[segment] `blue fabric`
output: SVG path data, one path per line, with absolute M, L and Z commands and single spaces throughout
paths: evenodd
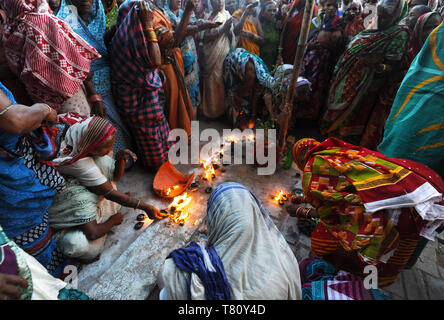
M 0 153 L 0 224 L 9 238 L 12 238 L 25 232 L 42 222 L 43 215 L 51 205 L 56 191 L 46 186 L 42 185 L 35 175 L 33 171 L 25 166 L 23 157 L 12 158 Z M 20 136 L 0 131 L 0 146 L 14 153 L 18 152 L 17 146 Z M 0 83 L 0 88 L 10 99 L 15 104 L 16 102 L 12 94 L 4 85 Z
M 107 110 L 107 118 L 117 130 L 117 137 L 113 148 L 115 152 L 125 149 L 133 149 L 131 137 L 130 133 L 126 128 L 116 108 L 112 94 L 110 59 L 104 40 L 106 28 L 106 15 L 101 0 L 94 0 L 89 16 L 89 23 L 87 26 L 81 18 L 73 19 L 73 14 L 70 9 L 73 5 L 70 0 L 61 0 L 60 8 L 56 16 L 68 22 L 74 31 L 99 52 L 102 57 L 91 62 L 91 70 L 93 73 L 93 82 L 96 92 L 101 95 Z
M 56 190 L 42 184 L 36 176 L 35 172 L 25 165 L 25 161 L 23 157 L 10 157 L 0 152 L 0 223 L 6 235 L 11 239 L 26 233 L 30 230 L 43 223 L 47 212 L 53 201 Z M 43 242 L 44 246 L 32 254 L 43 266 L 47 266 L 51 261 L 53 252 L 56 248 L 56 243 L 51 239 L 43 240 L 48 237 L 50 232 L 49 222 L 38 232 L 34 233 L 26 245 L 21 246 L 23 250 L 34 247 L 38 243 Z M 0 146 L 5 149 L 13 153 L 19 153 L 18 144 L 20 136 L 0 131 Z M 15 104 L 15 100 L 11 92 L 0 83 L 0 88 L 10 99 Z
M 104 36 L 106 29 L 106 17 L 102 3 L 100 0 L 94 0 L 89 16 L 89 23 L 87 26 L 80 17 L 73 18 L 76 16 L 71 9 L 73 5 L 70 0 L 61 0 L 60 8 L 56 16 L 70 24 L 71 28 L 81 37 L 98 51 L 102 57 L 91 62 L 91 69 L 94 73 L 93 77 L 93 81 L 95 89 L 102 97 L 111 94 L 111 80 L 109 62 L 109 58 L 106 46 L 104 42 Z
M 205 249 L 216 272 L 209 271 L 206 265 L 203 252 L 200 246 L 196 242 L 192 242 L 186 247 L 174 251 L 167 257 L 173 259 L 178 268 L 186 272 L 195 273 L 203 283 L 207 300 L 231 300 L 230 288 L 222 261 L 213 247 L 206 247 Z

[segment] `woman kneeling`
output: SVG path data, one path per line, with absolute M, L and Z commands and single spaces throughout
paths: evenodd
M 118 212 L 120 205 L 141 209 L 145 211 L 151 219 L 156 219 L 158 210 L 150 205 L 117 191 L 115 185 L 112 181 L 118 181 L 123 176 L 125 157 L 132 157 L 135 162 L 137 157 L 130 151 L 126 149 L 117 153 L 115 161 L 112 157 L 113 144 L 116 138 L 115 128 L 101 117 L 92 117 L 77 122 L 70 126 L 61 145 L 61 154 L 53 161 L 59 171 L 67 179 L 67 188 L 56 195 L 54 203 L 49 211 L 51 228 L 55 231 L 54 237 L 64 254 L 70 257 L 88 261 L 97 258 L 103 249 L 107 234 L 111 228 L 122 223 L 123 215 Z

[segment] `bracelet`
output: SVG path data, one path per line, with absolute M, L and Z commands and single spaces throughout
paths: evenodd
M 139 205 L 140 205 L 140 201 L 139 199 L 135 208 L 134 207 L 135 210 L 138 209 Z
M 92 103 L 99 102 L 103 102 L 103 100 L 101 96 L 99 95 L 101 94 L 94 94 L 88 97 L 88 102 Z
M 156 39 L 149 39 L 148 42 L 153 43 L 158 43 L 158 40 Z
M 4 114 L 6 112 L 15 105 L 13 104 L 12 104 L 0 112 L 0 116 Z
M 150 27 L 148 27 L 143 30 L 149 32 L 154 32 L 154 29 Z
M 115 190 L 113 189 L 111 189 L 103 195 L 105 197 L 110 194 Z
M 306 218 L 308 218 L 308 214 L 309 214 L 311 210 L 310 208 L 306 208 L 301 206 L 296 209 L 296 216 L 304 218 L 308 219 Z
M 147 32 L 148 32 L 149 37 L 147 37 L 151 40 L 157 40 L 157 38 L 156 34 L 154 30 L 149 30 L 151 31 L 144 30 Z

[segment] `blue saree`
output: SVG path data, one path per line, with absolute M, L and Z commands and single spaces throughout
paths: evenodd
M 96 92 L 101 95 L 107 110 L 108 119 L 117 130 L 117 137 L 113 147 L 115 152 L 127 148 L 131 149 L 132 144 L 131 135 L 123 123 L 117 109 L 112 95 L 110 63 L 110 57 L 104 41 L 104 37 L 106 29 L 106 17 L 101 0 L 94 0 L 89 16 L 89 22 L 88 26 L 80 17 L 75 17 L 71 9 L 73 5 L 70 0 L 61 0 L 60 8 L 57 14 L 57 17 L 64 20 L 69 23 L 73 30 L 99 52 L 102 57 L 91 62 L 91 70 L 93 73 L 93 82 Z
M 64 180 L 50 164 L 35 160 L 35 151 L 29 143 L 18 135 L 0 131 L 0 224 L 6 235 L 25 251 L 36 258 L 53 275 L 59 275 L 67 263 L 62 254 L 58 250 L 56 244 L 52 239 L 48 221 L 48 210 L 52 203 L 56 192 L 64 187 Z M 0 88 L 15 105 L 15 100 L 11 92 L 0 83 Z

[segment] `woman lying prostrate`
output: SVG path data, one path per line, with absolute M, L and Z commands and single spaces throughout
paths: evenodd
M 182 300 L 186 299 L 201 300 L 211 300 L 292 299 L 301 299 L 301 286 L 298 263 L 291 249 L 257 198 L 246 188 L 240 184 L 229 182 L 221 185 L 214 190 L 208 202 L 207 213 L 208 241 L 192 242 L 186 247 L 173 251 L 168 257 L 158 275 L 158 282 L 161 289 L 160 299 Z
M 28 254 L 7 237 L 0 225 L 0 246 L 2 254 L 0 261 L 0 300 L 58 300 L 88 300 L 89 298 L 82 292 L 73 288 L 67 283 L 54 277 L 32 256 Z
M 121 205 L 145 211 L 150 219 L 157 219 L 161 216 L 156 208 L 140 200 L 131 197 L 117 190 L 113 181 L 119 181 L 123 174 L 125 157 L 130 156 L 135 162 L 137 159 L 135 154 L 126 149 L 117 153 L 115 161 L 112 157 L 113 144 L 116 137 L 115 128 L 107 121 L 101 117 L 77 118 L 71 113 L 59 118 L 74 122 L 67 131 L 64 139 L 61 143 L 61 154 L 53 161 L 60 173 L 65 176 L 67 183 L 66 189 L 56 195 L 53 206 L 49 210 L 51 227 L 56 231 L 54 236 L 64 254 L 70 257 L 89 261 L 97 258 L 103 249 L 107 234 L 111 228 L 122 223 L 123 215 L 118 212 Z

